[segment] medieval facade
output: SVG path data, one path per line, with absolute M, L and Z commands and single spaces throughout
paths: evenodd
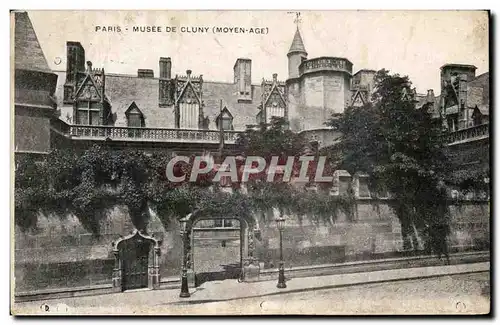
M 67 41 L 67 63 L 65 71 L 51 71 L 27 13 L 15 12 L 15 83 L 14 110 L 15 154 L 44 154 L 55 148 L 68 146 L 85 148 L 95 143 L 108 147 L 197 152 L 216 149 L 223 143 L 228 153 L 234 146 L 238 133 L 253 125 L 270 122 L 273 116 L 285 118 L 293 131 L 302 132 L 323 147 L 335 140 L 335 134 L 323 124 L 335 113 L 342 113 L 348 105 L 361 106 L 369 101 L 374 88 L 374 70 L 363 69 L 353 74 L 353 65 L 347 58 L 331 57 L 309 58 L 298 27 L 287 54 L 288 74 L 283 82 L 275 72 L 258 84 L 252 84 L 252 61 L 248 58 L 237 58 L 233 68 L 233 82 L 206 81 L 200 71 L 175 74 L 175 63 L 168 57 L 158 57 L 159 76 L 154 76 L 153 70 L 140 68 L 135 75 L 122 75 L 95 68 L 78 41 Z M 156 216 L 143 230 L 136 229 L 126 209 L 117 206 L 103 221 L 101 236 L 93 236 L 74 215 L 63 218 L 40 215 L 35 231 L 22 231 L 16 227 L 14 234 L 16 299 L 30 300 L 85 292 L 93 294 L 145 287 L 155 289 L 179 286 L 179 267 L 186 266 L 191 286 L 196 274 L 212 273 L 214 263 L 242 270 L 242 277 L 255 278 L 270 276 L 278 262 L 278 230 L 274 225 L 260 226 L 257 218 L 253 221 L 217 219 L 205 221 L 203 215 L 188 215 L 183 222 L 188 231 L 176 223 L 166 228 Z M 402 250 L 401 225 L 385 200 L 373 205 L 365 178 L 352 177 L 345 171 L 336 171 L 340 183 L 335 195 L 343 195 L 355 183 L 355 200 L 352 216 L 341 212 L 334 226 L 319 226 L 311 221 L 290 217 L 286 224 L 285 252 L 288 264 L 305 268 L 314 264 L 338 263 L 361 256 L 384 256 Z M 445 123 L 450 130 L 451 142 L 458 151 L 464 143 L 489 149 L 489 73 L 475 77 L 475 67 L 464 65 L 446 65 L 441 68 L 442 83 L 441 96 L 435 96 L 433 92 L 404 94 L 421 108 L 425 105 L 438 117 L 446 116 Z M 453 244 L 456 249 L 485 248 L 489 242 L 489 217 L 486 212 L 488 204 L 484 201 L 457 203 L 452 207 Z M 186 247 L 197 246 L 187 260 Z M 489 165 L 489 156 L 480 161 L 483 167 Z M 137 274 L 141 281 L 132 280 Z
M 367 102 L 373 86 L 374 70 L 361 70 L 352 76 L 353 65 L 348 59 L 335 57 L 322 57 L 309 59 L 298 27 L 287 55 L 289 72 L 285 81 L 280 81 L 276 73 L 272 73 L 272 79 L 263 78 L 261 84 L 252 84 L 252 59 L 238 57 L 234 65 L 234 83 L 205 81 L 202 74 L 196 75 L 189 69 L 182 75 L 171 73 L 175 66 L 170 57 L 159 57 L 160 76 L 155 77 L 152 69 L 138 69 L 137 75 L 119 75 L 92 68 L 92 61 L 86 61 L 85 50 L 79 42 L 67 41 L 67 65 L 65 71 L 58 72 L 58 83 L 55 96 L 61 113 L 60 117 L 65 123 L 78 125 L 179 129 L 188 130 L 213 130 L 244 131 L 248 126 L 270 122 L 272 117 L 281 117 L 288 120 L 293 131 L 307 131 L 324 128 L 324 123 L 335 113 L 342 113 L 345 107 L 353 103 L 357 105 Z
M 361 106 L 368 102 L 374 89 L 375 70 L 362 69 L 353 74 L 353 63 L 346 58 L 332 57 L 308 58 L 308 54 L 298 26 L 287 54 L 288 75 L 282 82 L 274 72 L 271 78 L 262 78 L 261 84 L 252 84 L 252 60 L 248 58 L 237 58 L 233 68 L 234 82 L 205 81 L 203 74 L 196 74 L 189 70 L 182 74 L 174 74 L 176 64 L 168 57 L 159 57 L 159 77 L 150 69 L 138 69 L 136 75 L 121 75 L 94 68 L 81 43 L 74 41 L 67 41 L 66 71 L 50 71 L 28 16 L 16 20 L 16 89 L 17 103 L 29 101 L 33 94 L 42 95 L 42 85 L 46 85 L 47 93 L 42 106 L 48 109 L 37 110 L 36 114 L 45 116 L 45 126 L 33 132 L 44 132 L 48 134 L 37 137 L 44 144 L 26 143 L 29 132 L 22 132 L 25 138 L 16 137 L 17 150 L 44 152 L 51 148 L 76 141 L 81 144 L 107 141 L 126 146 L 148 147 L 153 143 L 162 143 L 166 147 L 181 143 L 195 143 L 216 146 L 220 141 L 220 130 L 224 130 L 223 139 L 226 146 L 234 144 L 238 133 L 249 127 L 262 123 L 269 123 L 272 117 L 284 117 L 293 131 L 301 132 L 322 146 L 330 144 L 337 136 L 323 124 L 335 113 L 341 113 L 348 105 Z M 441 69 L 441 95 L 435 96 L 432 88 L 422 95 L 414 89 L 409 96 L 417 102 L 417 108 L 427 106 L 436 117 L 441 117 L 446 128 L 453 132 L 485 124 L 489 122 L 489 72 L 476 77 L 474 65 L 446 64 Z M 36 80 L 34 74 L 47 73 L 51 76 L 40 83 L 31 84 L 23 76 L 27 73 L 26 66 L 30 68 L 30 80 Z M 24 113 L 30 104 L 20 109 L 16 122 L 19 130 L 24 129 L 26 119 L 33 119 Z M 44 146 L 42 148 L 27 148 L 31 146 Z M 52 119 L 56 111 L 58 120 Z

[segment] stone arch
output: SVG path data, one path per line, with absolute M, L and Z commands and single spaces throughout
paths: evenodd
M 130 245 L 147 243 L 147 287 L 150 289 L 158 289 L 160 284 L 159 261 L 161 240 L 154 238 L 154 235 L 149 235 L 141 230 L 134 229 L 130 234 L 124 237 L 121 237 L 116 241 L 112 243 L 114 260 L 115 262 L 113 272 L 112 282 L 114 291 L 122 291 L 126 289 L 124 278 L 128 275 L 124 271 L 124 267 L 126 262 L 124 252 L 126 245 Z M 141 245 L 140 247 L 146 247 Z
M 254 234 L 255 220 L 244 216 L 234 215 L 230 219 L 237 219 L 240 223 L 240 254 L 241 270 L 240 281 L 250 281 L 258 278 L 260 270 L 258 261 L 254 254 L 255 247 L 254 242 Z M 193 253 L 193 228 L 197 221 L 204 220 L 229 219 L 228 217 L 214 216 L 199 208 L 180 220 L 181 224 L 181 236 L 183 240 L 183 255 L 182 263 L 183 273 L 186 272 L 189 279 L 189 283 L 194 287 Z

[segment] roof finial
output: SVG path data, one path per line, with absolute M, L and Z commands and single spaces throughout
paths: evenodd
M 295 14 L 294 24 L 295 23 L 297 27 L 295 33 L 291 46 L 288 52 L 288 54 L 295 53 L 295 52 L 304 53 L 307 57 L 307 53 L 304 46 L 302 38 L 300 34 L 299 25 L 301 22 L 301 13 L 299 12 L 289 12 L 290 14 L 293 13 Z
M 298 30 L 299 27 L 300 22 L 301 24 L 301 19 L 300 17 L 301 13 L 299 12 L 294 13 L 296 14 L 296 16 L 294 20 L 295 25 L 296 24 Z

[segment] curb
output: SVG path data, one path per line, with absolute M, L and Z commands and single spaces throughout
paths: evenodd
M 409 266 L 405 264 L 414 261 L 432 261 L 437 257 L 432 255 L 430 256 L 422 256 L 398 258 L 392 258 L 376 260 L 358 261 L 334 264 L 314 265 L 289 269 L 285 271 L 290 278 L 297 279 L 314 276 L 322 276 L 358 273 L 399 269 L 421 267 L 426 266 Z M 55 289 L 44 291 L 28 292 L 18 293 L 14 295 L 14 303 L 55 299 L 62 299 L 78 297 L 91 296 L 114 293 L 111 289 L 111 284 L 103 284 L 90 287 L 66 288 Z M 476 252 L 467 252 L 450 254 L 450 259 L 467 260 L 471 261 L 459 263 L 453 263 L 453 265 L 478 263 L 490 261 L 490 251 L 478 251 Z M 159 290 L 171 290 L 180 288 L 180 280 L 177 276 L 176 278 L 165 278 L 161 281 Z M 276 269 L 261 270 L 260 279 L 248 282 L 250 283 L 270 281 L 277 278 L 278 270 Z M 400 267 L 394 266 L 400 263 Z M 429 266 L 438 266 L 436 265 L 426 265 Z
M 353 283 L 335 284 L 319 286 L 315 286 L 304 288 L 290 289 L 268 293 L 260 295 L 256 295 L 221 299 L 216 299 L 182 300 L 158 305 L 156 306 L 165 305 L 174 305 L 197 304 L 215 302 L 220 302 L 238 300 L 278 295 L 296 293 L 330 289 L 350 287 L 361 285 L 384 283 L 388 283 L 433 278 L 452 275 L 481 273 L 486 272 L 490 272 L 489 268 L 480 270 L 468 271 L 457 271 L 446 273 L 425 275 L 410 277 L 404 277 L 392 279 L 374 280 L 369 280 L 362 282 Z M 368 272 L 358 272 L 361 273 L 370 273 Z M 460 264 L 464 266 L 468 264 Z

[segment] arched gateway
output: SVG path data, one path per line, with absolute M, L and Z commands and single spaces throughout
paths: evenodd
M 188 282 L 194 284 L 193 257 L 193 228 L 196 223 L 201 220 L 213 220 L 228 219 L 228 217 L 216 216 L 212 215 L 205 210 L 196 210 L 180 220 L 181 226 L 181 235 L 183 242 L 181 285 L 181 297 L 189 297 Z M 258 275 L 258 261 L 254 257 L 254 230 L 255 222 L 252 218 L 235 215 L 230 219 L 237 219 L 240 223 L 240 260 L 241 270 L 240 281 L 247 281 Z M 193 275 L 192 281 L 188 279 L 188 275 Z
M 160 280 L 159 268 L 160 248 L 161 241 L 139 230 L 135 229 L 131 234 L 112 243 L 115 262 L 113 273 L 113 287 L 115 291 L 121 291 L 130 289 L 145 288 L 155 289 L 159 288 Z

